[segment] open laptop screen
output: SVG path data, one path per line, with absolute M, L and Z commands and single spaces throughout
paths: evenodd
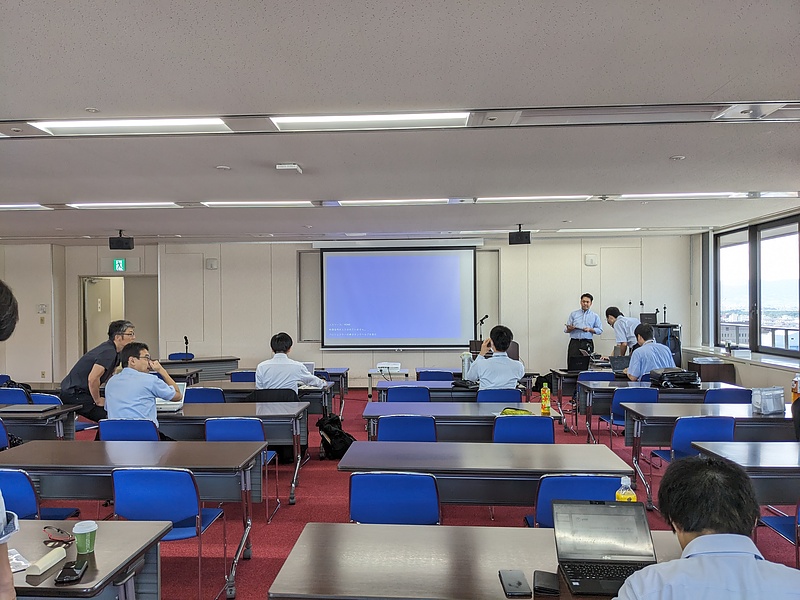
M 186 384 L 185 382 L 176 382 L 176 384 L 182 396 L 185 394 Z M 170 399 L 156 398 L 156 402 L 159 403 L 164 403 L 171 402 L 171 397 Z
M 559 561 L 605 560 L 618 561 L 655 561 L 655 553 L 644 507 L 641 503 L 614 502 L 564 501 L 553 501 L 553 508 L 555 537 Z

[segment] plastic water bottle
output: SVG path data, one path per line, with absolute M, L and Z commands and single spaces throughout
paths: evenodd
M 791 391 L 792 403 L 800 399 L 800 373 L 796 373 L 796 374 L 791 384 Z
M 616 501 L 621 502 L 637 502 L 637 497 L 635 491 L 631 487 L 631 482 L 630 477 L 624 475 L 621 479 L 621 486 L 616 493 Z
M 462 379 L 465 380 L 467 379 L 467 373 L 473 362 L 472 356 L 470 352 L 465 352 L 460 355 L 462 362 Z
M 540 393 L 541 399 L 541 415 L 546 416 L 550 416 L 550 400 L 551 392 L 549 388 L 547 383 L 543 383 L 542 388 Z

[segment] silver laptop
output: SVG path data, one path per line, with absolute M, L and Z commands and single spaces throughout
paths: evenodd
M 552 503 L 557 556 L 560 569 L 572 594 L 590 594 L 615 595 L 629 575 L 657 561 L 644 506 L 640 503 L 625 502 L 579 501 L 556 500 Z
M 315 363 L 313 362 L 303 362 L 302 364 L 306 367 L 309 372 L 309 373 L 314 374 L 315 368 Z
M 182 398 L 180 401 L 172 401 L 168 399 L 156 398 L 156 408 L 158 412 L 176 412 L 182 409 L 184 404 L 183 395 L 185 394 L 186 386 L 186 382 L 175 382 L 181 392 Z

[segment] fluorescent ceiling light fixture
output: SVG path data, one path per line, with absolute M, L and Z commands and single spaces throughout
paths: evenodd
M 557 230 L 558 233 L 605 233 L 628 232 L 640 231 L 641 229 L 639 226 L 634 228 L 610 228 L 606 229 L 598 228 L 579 229 L 579 228 L 574 229 L 570 228 L 560 229 Z
M 748 193 L 724 192 L 703 193 L 697 192 L 693 193 L 689 193 L 665 193 L 643 194 L 625 194 L 618 196 L 617 200 L 647 200 L 670 199 L 687 199 L 718 198 L 746 198 Z
M 116 209 L 149 209 L 172 208 L 183 208 L 174 202 L 102 202 L 100 203 L 68 203 L 67 206 L 77 209 L 97 210 Z
M 760 192 L 759 195 L 760 198 L 796 198 L 800 197 L 800 192 Z
M 476 202 L 506 202 L 510 203 L 517 202 L 580 202 L 589 200 L 592 195 L 568 195 L 564 196 L 535 196 L 493 197 L 480 197 L 476 198 Z
M 342 200 L 338 201 L 340 206 L 364 206 L 403 205 L 416 205 L 439 204 L 449 204 L 449 198 L 439 198 L 437 199 L 376 199 L 354 200 Z
M 28 122 L 28 124 L 54 136 L 63 135 L 117 135 L 124 134 L 219 133 L 232 132 L 221 118 L 164 118 L 160 119 L 95 119 L 89 120 Z
M 264 201 L 206 201 L 200 203 L 207 207 L 214 208 L 239 208 L 262 207 L 314 207 L 313 201 L 301 200 L 266 200 Z
M 509 233 L 509 229 L 497 229 L 495 230 L 463 230 L 456 232 L 442 232 L 443 234 L 450 233 L 457 233 L 463 235 L 506 235 Z M 531 233 L 538 233 L 541 231 L 537 229 L 535 230 L 525 230 Z
M 39 204 L 0 204 L 0 211 L 22 211 L 45 210 L 53 210 L 52 208 L 46 207 Z
M 358 115 L 324 116 L 301 116 L 269 117 L 277 129 L 284 132 L 291 131 L 381 130 L 388 129 L 466 127 L 470 112 L 443 112 L 439 113 L 374 114 Z

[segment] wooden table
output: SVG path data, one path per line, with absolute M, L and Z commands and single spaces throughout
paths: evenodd
M 280 446 L 288 445 L 292 447 L 295 469 L 289 496 L 289 504 L 296 504 L 295 494 L 302 460 L 301 446 L 308 446 L 308 402 L 272 402 L 268 403 L 207 403 L 185 404 L 180 412 L 159 412 L 159 429 L 166 435 L 176 440 L 205 440 L 205 421 L 210 418 L 225 417 L 258 417 L 263 423 L 265 434 L 271 449 Z
M 224 379 L 225 373 L 238 369 L 239 357 L 231 356 L 210 356 L 208 357 L 196 357 L 190 360 L 170 360 L 168 359 L 160 360 L 160 364 L 168 370 L 173 367 L 178 368 L 197 368 L 201 370 L 199 378 L 200 382 L 204 384 L 206 380 Z
M 633 469 L 604 445 L 506 444 L 459 442 L 399 442 L 357 441 L 352 444 L 338 466 L 339 471 L 400 471 L 430 473 L 436 475 L 441 503 L 530 506 L 534 504 L 539 479 L 546 474 L 571 473 L 611 474 L 619 477 L 633 475 Z
M 75 434 L 75 418 L 79 405 L 34 405 L 37 407 L 46 406 L 47 410 L 37 411 L 21 411 L 20 407 L 25 407 L 33 405 L 0 405 L 0 416 L 9 432 L 18 436 L 26 441 L 37 439 L 45 439 L 74 440 Z M 6 409 L 6 407 L 16 407 Z
M 159 542 L 172 528 L 171 522 L 98 521 L 95 551 L 80 558 L 88 559 L 89 565 L 80 582 L 66 586 L 54 584 L 54 580 L 65 562 L 77 559 L 75 544 L 66 549 L 66 558 L 40 576 L 26 576 L 25 570 L 14 574 L 15 589 L 19 598 L 31 598 L 56 597 L 64 599 L 90 597 L 98 600 L 116 598 L 132 600 L 134 596 L 140 600 L 160 600 L 160 557 Z M 42 543 L 47 538 L 42 526 L 52 525 L 69 532 L 77 521 L 20 521 L 20 531 L 9 540 L 9 546 L 14 548 L 28 560 L 33 563 L 51 550 Z
M 363 599 L 378 600 L 504 600 L 505 596 L 498 577 L 499 569 L 518 569 L 523 571 L 531 587 L 533 570 L 557 571 L 557 563 L 553 529 L 540 529 L 459 526 L 375 525 L 336 523 L 309 523 L 305 527 L 269 590 L 270 600 L 326 599 L 343 600 Z M 681 550 L 675 535 L 667 531 L 654 531 L 653 538 L 659 562 L 679 558 Z M 560 599 L 573 598 L 562 578 Z
M 327 415 L 332 409 L 332 390 L 335 382 L 330 381 L 322 388 L 316 388 L 302 385 L 298 390 L 298 395 L 301 400 L 309 402 L 309 414 L 318 414 Z M 243 402 L 248 395 L 256 389 L 254 382 L 232 382 L 227 379 L 202 381 L 202 387 L 220 388 L 223 392 L 227 403 Z
M 401 403 L 367 402 L 362 416 L 367 422 L 368 439 L 375 440 L 377 433 L 377 422 L 380 416 L 399 414 L 411 414 L 435 417 L 436 423 L 437 441 L 472 442 L 492 442 L 495 417 L 505 408 L 509 407 L 528 410 L 539 416 L 541 407 L 539 403 L 487 403 L 465 402 L 405 402 Z M 561 421 L 561 416 L 553 406 L 550 416 L 557 421 Z
M 113 497 L 111 474 L 113 469 L 123 467 L 173 467 L 189 469 L 194 473 L 202 501 L 241 502 L 244 530 L 235 555 L 228 578 L 228 590 L 235 590 L 235 571 L 241 557 L 247 558 L 251 555 L 249 535 L 252 526 L 251 513 L 251 495 L 261 495 L 261 476 L 251 477 L 251 472 L 260 473 L 260 455 L 267 445 L 262 442 L 200 442 L 196 441 L 156 442 L 65 442 L 46 440 L 35 440 L 0 453 L 0 467 L 22 469 L 29 473 L 43 499 L 71 499 L 106 500 Z
M 769 415 L 753 414 L 751 404 L 690 404 L 668 403 L 622 403 L 625 413 L 625 444 L 632 447 L 632 456 L 633 466 L 644 484 L 647 492 L 647 509 L 653 508 L 651 488 L 641 469 L 640 462 L 641 450 L 643 446 L 654 447 L 670 446 L 675 423 L 679 417 L 711 416 L 732 416 L 735 420 L 734 439 L 738 441 L 795 441 L 791 410 L 791 405 L 786 405 L 785 414 Z
M 728 459 L 740 465 L 748 474 L 752 481 L 760 504 L 782 504 L 795 505 L 800 497 L 800 443 L 796 442 L 693 442 L 692 446 L 703 454 Z

